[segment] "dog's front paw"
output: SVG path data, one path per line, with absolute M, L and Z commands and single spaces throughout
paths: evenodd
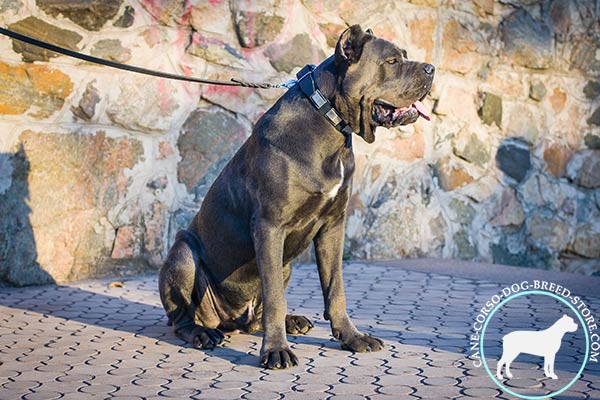
M 298 359 L 288 346 L 284 348 L 281 348 L 265 351 L 261 354 L 260 365 L 265 368 L 272 369 L 285 369 L 293 367 L 298 365 Z
M 213 349 L 222 343 L 225 337 L 222 331 L 218 329 L 213 329 L 199 326 L 194 329 L 191 335 L 192 337 L 190 341 L 195 348 L 208 349 Z
M 303 316 L 293 315 L 286 315 L 285 321 L 286 327 L 286 332 L 292 335 L 301 334 L 305 334 L 309 332 L 314 326 L 312 322 L 307 318 Z
M 558 376 L 557 375 L 552 373 L 553 374 L 546 374 L 546 377 L 556 380 L 554 379 L 558 379 Z
M 370 352 L 379 351 L 383 349 L 384 344 L 382 340 L 378 338 L 365 334 L 360 334 L 350 337 L 349 339 L 341 341 L 341 347 L 343 350 L 347 350 L 355 352 Z

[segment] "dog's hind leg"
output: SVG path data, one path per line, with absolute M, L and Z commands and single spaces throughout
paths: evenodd
M 519 353 L 513 354 L 515 353 L 509 353 L 507 357 L 505 358 L 505 362 L 506 366 L 505 371 L 508 378 L 511 379 L 513 378 L 513 375 L 510 370 L 510 365 L 519 354 Z
M 202 313 L 197 311 L 208 308 L 203 303 L 211 299 L 205 299 L 209 287 L 209 283 L 201 268 L 197 245 L 188 236 L 192 234 L 187 231 L 182 231 L 178 233 L 176 242 L 172 247 L 162 268 L 159 275 L 159 286 L 160 298 L 170 323 L 173 327 L 176 335 L 197 348 L 212 349 L 222 343 L 224 335 L 221 331 L 210 327 L 218 325 L 219 321 L 216 313 Z
M 287 314 L 285 318 L 286 333 L 292 335 L 307 334 L 314 326 L 311 320 L 304 316 Z M 284 285 L 287 289 L 291 276 L 291 264 L 287 263 L 283 268 L 284 274 Z

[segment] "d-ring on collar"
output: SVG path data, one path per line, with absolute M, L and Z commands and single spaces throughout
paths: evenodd
M 301 91 L 308 97 L 320 114 L 327 118 L 332 125 L 345 136 L 345 147 L 350 148 L 352 144 L 352 138 L 353 130 L 340 116 L 331 103 L 322 93 L 319 89 L 315 79 L 314 80 L 313 72 L 316 67 L 314 64 L 308 64 L 296 74 Z

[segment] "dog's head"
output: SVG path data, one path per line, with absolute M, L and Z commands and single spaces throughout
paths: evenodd
M 413 123 L 421 116 L 429 120 L 427 112 L 421 101 L 430 91 L 434 75 L 435 67 L 430 64 L 408 60 L 406 51 L 386 40 L 375 37 L 371 30 L 363 31 L 359 25 L 352 25 L 341 34 L 335 50 L 334 60 L 338 75 L 338 89 L 347 103 L 345 107 L 351 116 L 348 120 L 354 126 L 360 129 L 359 134 L 366 142 L 371 143 L 375 140 L 374 131 L 377 126 L 391 127 Z
M 578 328 L 578 326 L 576 322 L 570 316 L 564 315 L 560 319 L 561 325 L 566 332 L 575 332 Z

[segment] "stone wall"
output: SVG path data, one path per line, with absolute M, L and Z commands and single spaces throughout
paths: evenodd
M 255 81 L 286 82 L 304 63 L 317 63 L 332 52 L 338 35 L 347 25 L 358 23 L 407 49 L 410 58 L 434 63 L 438 67 L 434 87 L 425 104 L 433 109 L 432 121 L 392 130 L 378 129 L 374 145 L 354 140 L 357 166 L 347 228 L 346 257 L 373 259 L 426 256 L 488 261 L 593 274 L 600 272 L 600 22 L 596 2 L 559 0 L 414 0 L 410 1 L 286 0 L 243 1 L 125 0 L 0 0 L 0 23 L 12 29 L 75 50 L 116 61 L 174 73 L 217 79 L 239 77 Z M 146 77 L 81 62 L 2 37 L 0 43 L 0 216 L 0 281 L 21 284 L 68 281 L 113 272 L 159 266 L 177 230 L 188 223 L 216 175 L 250 133 L 254 123 L 282 91 L 205 86 Z

